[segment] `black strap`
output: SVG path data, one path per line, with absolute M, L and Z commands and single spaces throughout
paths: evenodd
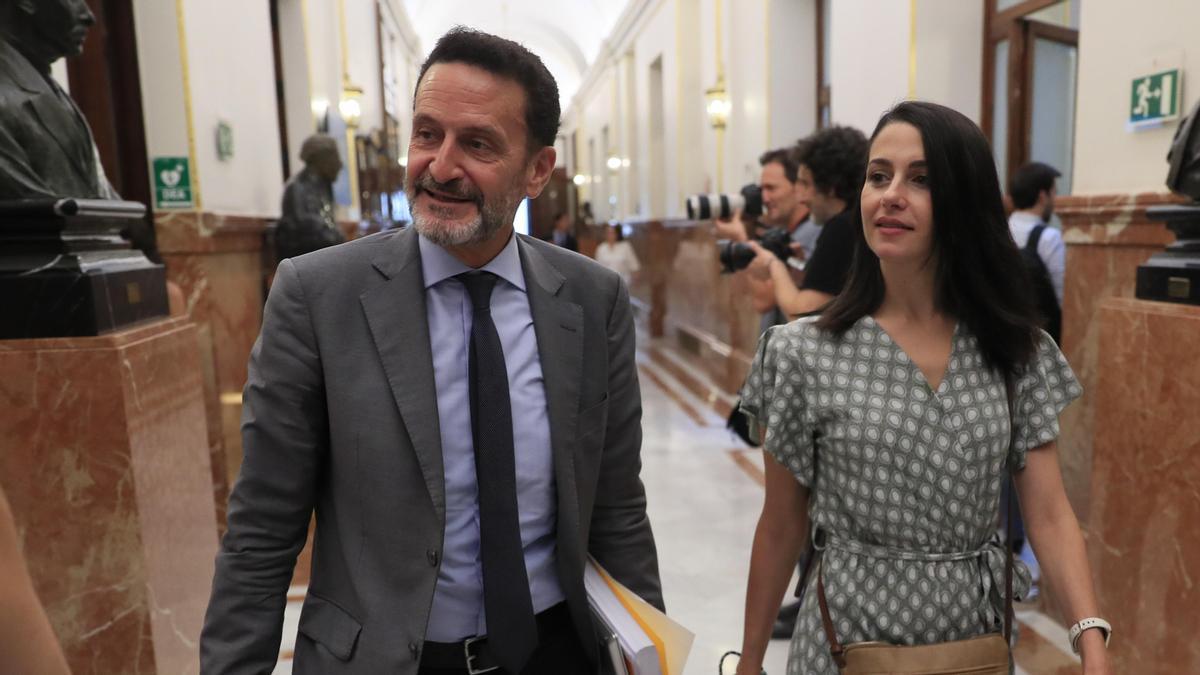
M 469 356 L 469 392 L 480 514 L 480 544 L 484 598 L 491 652 L 499 664 L 512 673 L 520 672 L 537 646 L 538 638 L 524 557 L 518 512 L 512 415 L 506 364 L 500 339 L 490 311 L 491 294 L 499 277 L 485 272 L 459 275 L 473 303 L 473 319 Z
M 1046 224 L 1038 224 L 1031 230 L 1024 249 L 1036 253 L 1038 244 L 1043 233 L 1046 228 Z

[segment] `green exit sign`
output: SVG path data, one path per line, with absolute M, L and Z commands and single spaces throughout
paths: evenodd
M 1180 101 L 1181 69 L 1172 69 L 1134 78 L 1131 85 L 1131 97 L 1129 115 L 1129 124 L 1134 127 L 1149 126 L 1156 126 L 1162 123 L 1179 117 Z

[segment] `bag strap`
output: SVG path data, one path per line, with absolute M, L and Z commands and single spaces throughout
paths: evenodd
M 1046 228 L 1046 224 L 1038 224 L 1031 230 L 1024 248 L 1029 251 L 1036 253 L 1042 234 Z
M 1004 638 L 1008 644 L 1012 645 L 1013 603 L 1013 587 L 1014 541 L 1012 533 L 1015 518 L 1013 500 L 1013 494 L 1015 490 L 1015 484 L 1011 484 L 1009 490 L 1005 490 L 1005 507 L 1007 514 L 1005 524 L 1006 554 L 1005 567 L 1005 599 Z M 1010 422 L 1010 439 L 1008 456 L 1006 459 L 1007 475 L 1005 479 L 1011 483 L 1014 475 L 1013 468 L 1009 462 L 1015 447 L 1016 435 L 1015 412 L 1015 387 L 1012 374 L 1005 372 L 1005 379 L 1006 392 Z
M 818 601 L 823 627 L 830 649 L 831 655 L 834 661 L 840 669 L 845 668 L 846 664 L 844 649 L 838 640 L 830 614 L 823 582 L 823 559 L 818 565 L 818 582 L 817 587 Z M 824 553 L 818 553 L 822 558 Z
M 1011 644 L 1014 614 L 1013 609 L 1013 578 L 1014 550 L 1011 524 L 1014 519 L 1012 489 L 1006 491 L 1004 508 L 1007 512 L 1006 530 L 1005 589 L 1005 609 L 1003 635 L 1006 643 Z M 838 640 L 829 609 L 823 581 L 823 559 L 817 563 L 817 596 L 823 628 L 833 660 L 840 669 L 846 666 L 844 648 Z M 1008 456 L 1010 457 L 1015 446 L 1016 430 L 1015 420 L 1014 385 L 1011 373 L 1005 373 L 1006 394 L 1010 421 L 1010 439 Z M 1012 480 L 1012 466 L 1006 463 L 1009 470 L 1005 480 Z M 813 552 L 823 558 L 823 550 L 818 548 Z

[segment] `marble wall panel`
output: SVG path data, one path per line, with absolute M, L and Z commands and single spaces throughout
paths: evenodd
M 262 258 L 263 234 L 269 222 L 264 219 L 191 212 L 157 212 L 155 216 L 156 234 L 169 279 L 179 285 L 184 295 L 189 315 L 199 326 L 206 372 L 206 403 L 216 502 L 221 524 L 229 490 L 240 466 L 240 395 L 246 379 L 248 357 L 261 325 L 265 280 L 272 270 L 265 270 Z
M 1114 623 L 1114 672 L 1179 673 L 1200 672 L 1200 645 L 1193 637 L 1200 629 L 1200 586 L 1196 585 L 1200 567 L 1200 435 L 1200 353 L 1196 349 L 1196 336 L 1200 334 L 1200 307 L 1115 298 L 1102 301 L 1098 313 L 1099 345 L 1103 366 L 1096 375 L 1094 449 L 1091 478 L 1091 511 L 1086 533 L 1102 614 Z
M 631 223 L 632 233 L 629 238 L 643 266 L 643 273 L 632 289 L 633 296 L 649 309 L 651 334 L 655 336 L 666 336 L 676 340 L 681 347 L 701 357 L 709 375 L 723 388 L 731 392 L 739 388 L 757 344 L 760 317 L 753 311 L 747 289 L 735 275 L 721 274 L 715 233 L 709 223 L 692 221 L 650 221 Z
M 200 361 L 194 327 L 184 319 L 172 319 L 102 337 L 11 341 L 0 342 L 0 454 L 0 482 L 12 504 L 22 544 L 37 590 L 75 673 L 194 672 L 198 669 L 196 646 L 209 589 L 217 543 Z
M 1178 202 L 1170 194 L 1142 194 L 1138 195 L 1103 195 L 1060 198 L 1057 205 L 1067 249 L 1063 315 L 1063 350 L 1084 387 L 1083 397 L 1064 412 L 1059 443 L 1067 492 L 1081 521 L 1086 522 L 1089 511 L 1092 441 L 1094 435 L 1096 378 L 1103 363 L 1098 341 L 1100 325 L 1096 319 L 1099 304 L 1109 297 L 1133 297 L 1137 267 L 1174 240 L 1172 233 L 1159 223 L 1149 221 L 1144 211 L 1149 206 Z

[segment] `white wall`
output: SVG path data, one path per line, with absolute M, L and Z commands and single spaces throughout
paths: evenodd
M 789 145 L 812 132 L 816 126 L 816 73 L 817 51 L 816 0 L 766 0 L 769 14 L 765 36 L 768 52 L 767 73 L 767 91 L 769 98 L 767 112 L 769 131 L 766 147 L 773 148 Z
M 187 0 L 184 4 L 184 23 L 186 31 L 197 170 L 203 178 L 204 210 L 220 213 L 270 217 L 278 215 L 283 182 L 269 10 L 266 3 L 246 3 L 239 0 Z M 225 161 L 218 159 L 215 138 L 218 121 L 226 121 L 233 129 L 235 151 L 233 157 Z
M 1153 71 L 1155 58 L 1163 57 L 1163 66 L 1176 67 L 1169 60 L 1183 58 L 1182 109 L 1184 115 L 1200 100 L 1200 47 L 1196 47 L 1197 28 L 1200 24 L 1200 2 L 1173 0 L 1141 0 L 1134 11 L 1122 3 L 1089 1 L 1081 4 L 1080 39 L 1073 193 L 1080 194 L 1163 192 L 1167 168 L 1166 155 L 1178 122 L 1170 122 L 1163 128 L 1133 132 L 1126 129 L 1131 82 L 1135 76 Z
M 984 7 L 982 2 L 964 2 L 960 0 L 921 0 L 916 3 L 915 32 L 916 43 L 915 50 L 916 66 L 914 88 L 915 98 L 930 101 L 951 107 L 979 123 L 981 101 Z
M 858 128 L 865 134 L 870 134 L 882 113 L 907 97 L 910 23 L 910 2 L 906 0 L 834 0 L 828 4 L 832 13 L 830 34 L 831 116 L 834 123 Z
M 304 166 L 299 157 L 302 143 L 317 130 L 309 84 L 308 42 L 304 18 L 304 0 L 281 0 L 279 4 L 280 44 L 284 85 L 284 104 L 287 129 L 290 174 L 298 173 Z
M 185 103 L 183 59 L 181 58 L 176 5 L 158 0 L 134 0 L 134 14 L 137 31 L 137 46 L 140 82 L 148 157 L 151 164 L 155 157 L 189 157 L 187 110 Z M 198 207 L 203 205 L 203 174 L 192 165 L 193 195 Z
M 724 0 L 722 4 L 723 37 L 727 86 L 732 106 L 729 125 L 725 138 L 723 184 L 719 188 L 724 192 L 734 192 L 746 183 L 757 182 L 760 175 L 758 158 L 771 144 L 769 129 L 769 79 L 771 71 L 768 60 L 771 49 L 769 38 L 771 31 L 766 0 L 735 2 Z

